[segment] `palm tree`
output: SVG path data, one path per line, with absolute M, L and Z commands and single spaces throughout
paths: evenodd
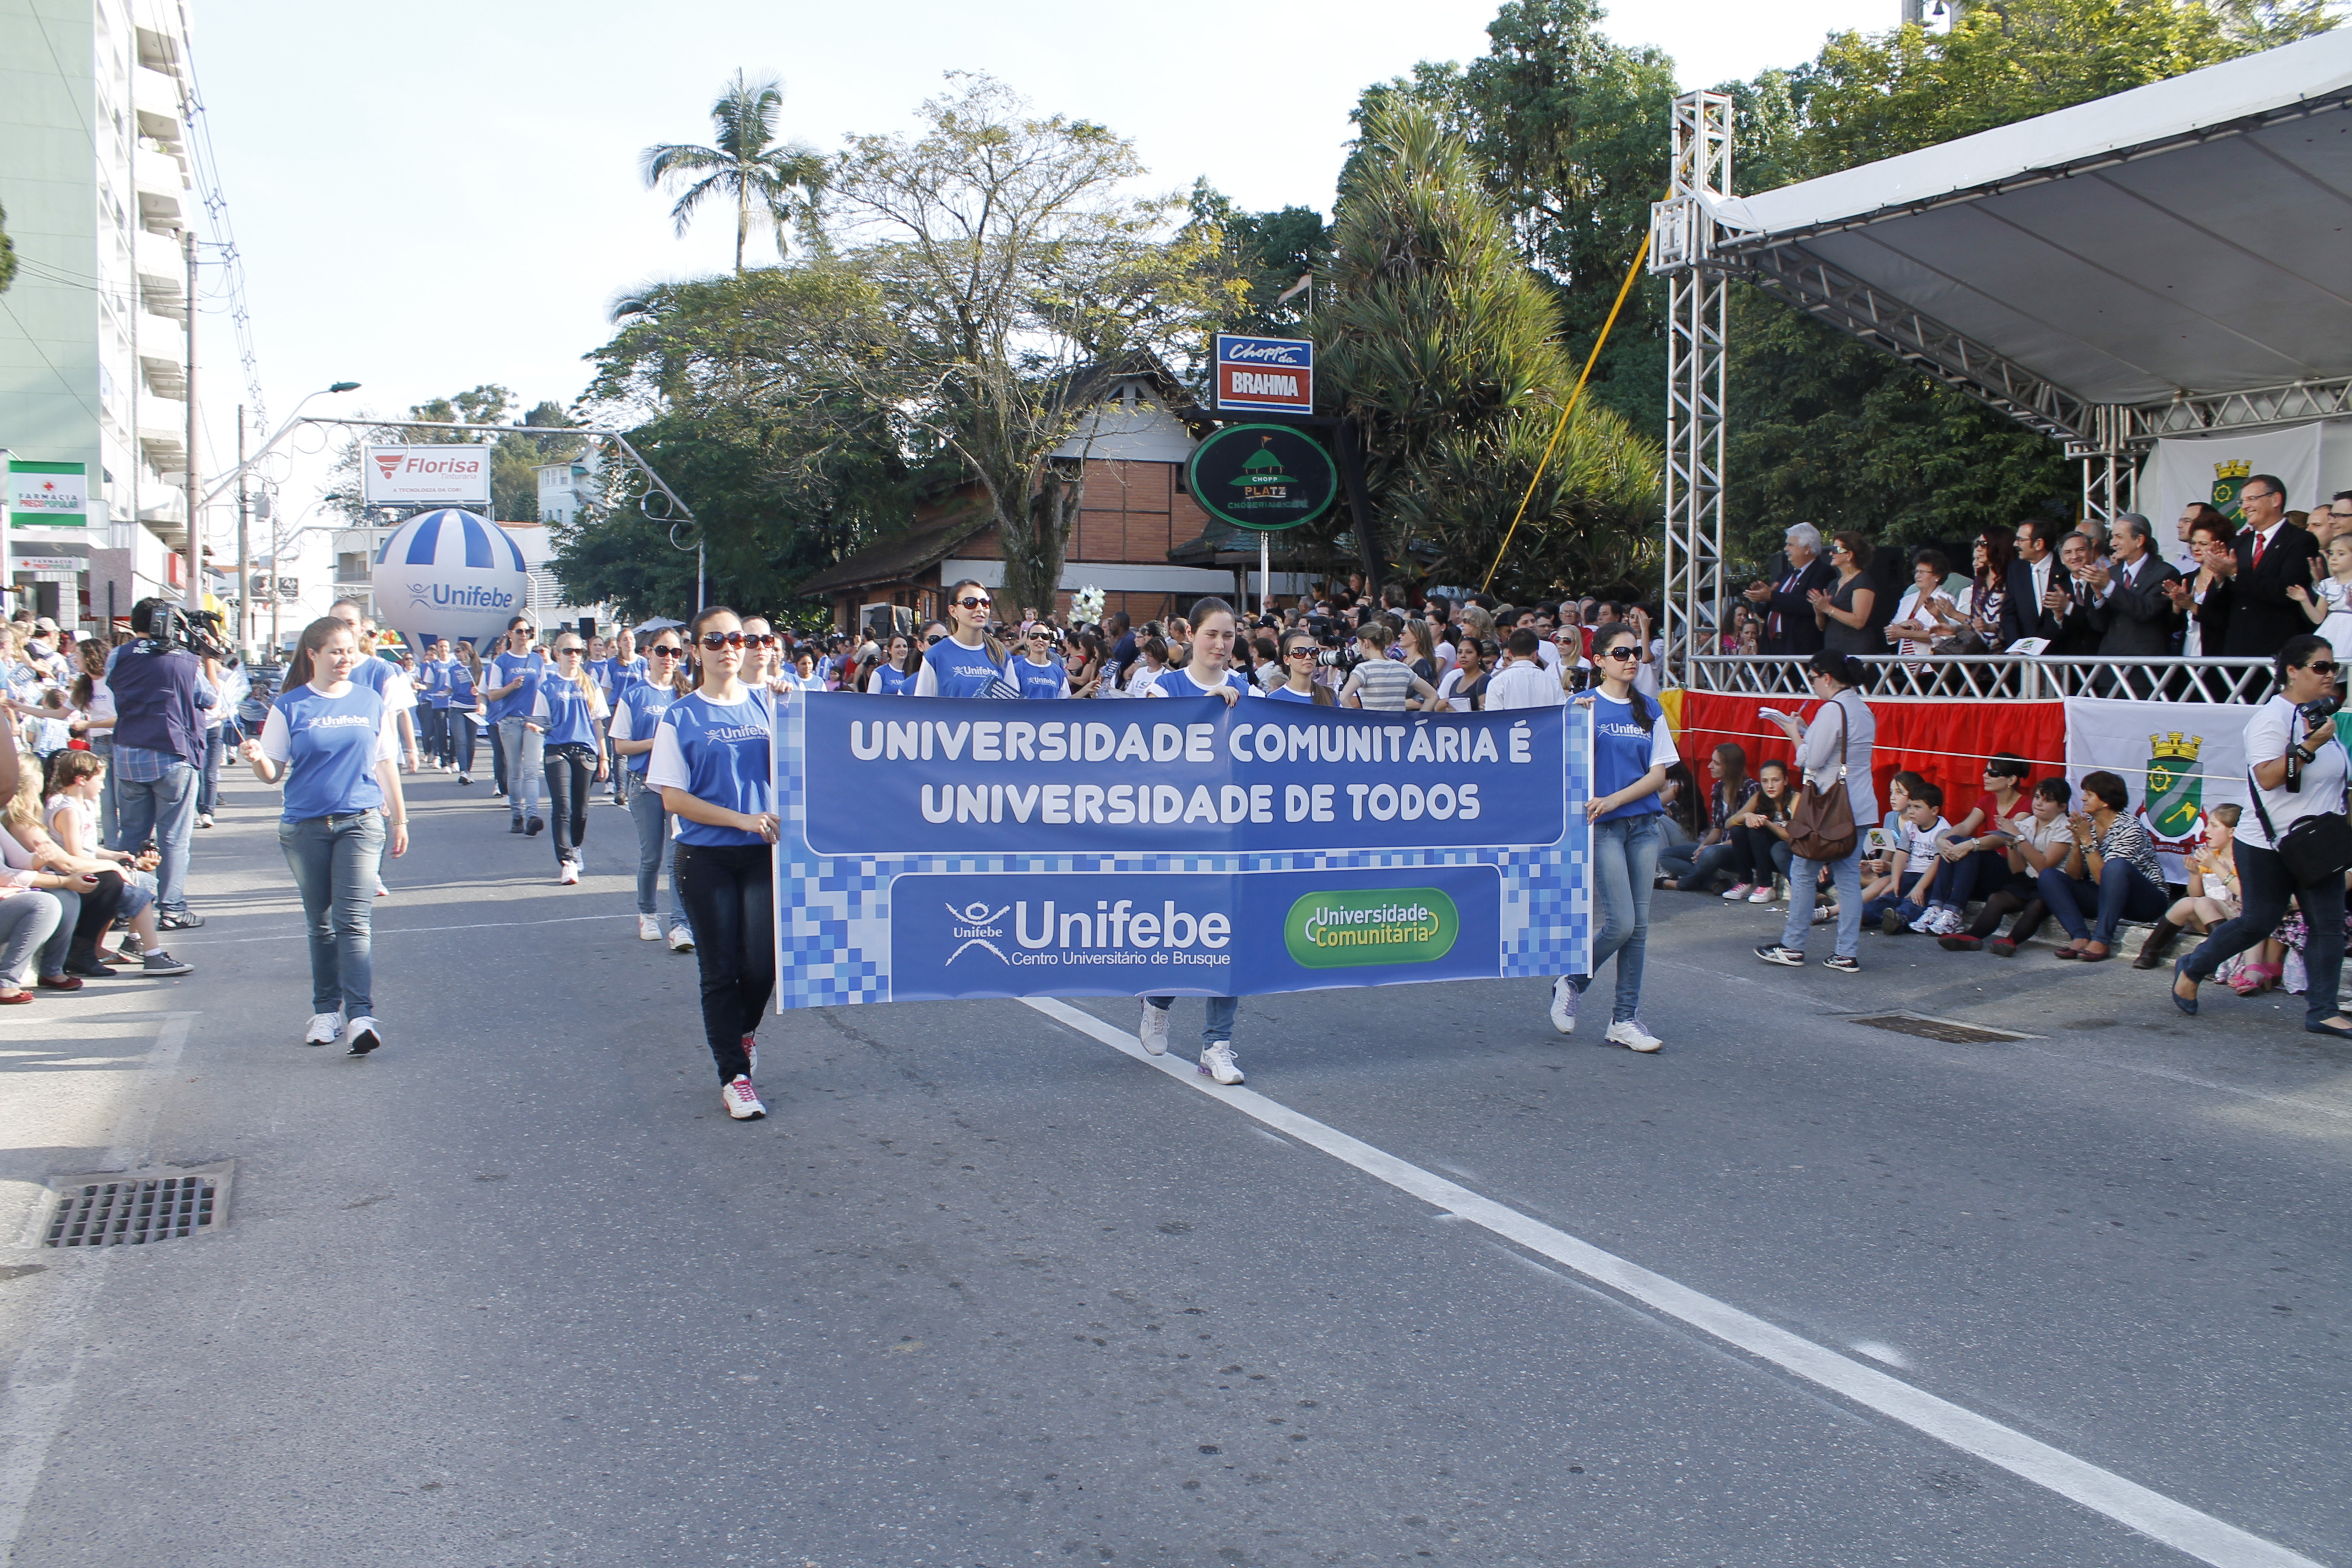
M 810 207 L 827 171 L 824 158 L 803 144 L 775 145 L 776 122 L 782 100 L 782 83 L 772 78 L 750 84 L 740 69 L 709 110 L 716 132 L 717 147 L 666 144 L 646 148 L 640 158 L 647 188 L 658 187 L 670 179 L 699 176 L 679 197 L 671 213 L 678 236 L 683 237 L 698 206 L 712 194 L 731 194 L 739 209 L 734 270 L 740 276 L 754 205 L 763 208 L 773 228 L 780 258 L 785 254 L 785 226 L 793 215 L 793 190 L 800 190 L 803 210 Z

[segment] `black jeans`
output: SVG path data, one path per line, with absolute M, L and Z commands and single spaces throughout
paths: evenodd
M 590 746 L 574 743 L 548 748 L 543 756 L 543 769 L 548 787 L 550 822 L 558 865 L 579 861 L 579 848 L 584 838 L 597 753 Z
M 2241 839 L 2233 845 L 2233 858 L 2242 886 L 2242 913 L 2216 928 L 2186 960 L 2183 972 L 2199 982 L 2209 980 L 2225 959 L 2254 946 L 2272 934 L 2292 901 L 2300 905 L 2308 928 L 2304 957 L 2307 975 L 2306 1024 L 2316 1024 L 2336 1015 L 2344 952 L 2345 889 L 2342 878 L 2331 878 L 2314 887 L 2297 888 L 2276 851 L 2257 847 Z
M 677 893 L 685 906 L 695 938 L 706 1037 L 722 1084 L 750 1070 L 743 1039 L 756 1031 L 776 982 L 772 849 L 768 845 L 702 846 L 680 843 L 675 862 Z

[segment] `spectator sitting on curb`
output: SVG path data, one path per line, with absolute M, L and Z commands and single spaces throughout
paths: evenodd
M 1941 815 L 1944 796 L 1939 786 L 1922 779 L 1912 790 L 1903 820 L 1903 837 L 1890 859 L 1888 881 L 1894 885 L 1888 893 L 1864 902 L 1864 921 L 1878 921 L 1885 935 L 1901 934 L 1923 912 L 1939 864 L 1938 847 L 1950 826 Z
M 2006 854 L 2006 881 L 1989 893 L 1978 919 L 1963 931 L 1939 936 L 1939 945 L 1947 951 L 1974 951 L 1983 948 L 2000 957 L 2013 956 L 2017 947 L 2032 938 L 2048 913 L 2039 891 L 2038 873 L 2063 859 L 2072 840 L 2065 810 L 2072 798 L 2072 788 L 2062 777 L 2042 780 L 2034 788 L 2028 815 L 2012 817 L 2007 826 L 2011 843 Z M 2001 919 L 2014 911 L 2018 916 L 2006 937 L 1997 935 Z
M 2134 969 L 2152 969 L 2160 963 L 2168 946 L 2183 930 L 2202 936 L 2240 912 L 2241 900 L 2232 852 L 2236 826 L 2242 809 L 2234 803 L 2219 805 L 2207 814 L 2207 837 L 2204 844 L 2188 858 L 2187 896 L 2176 900 L 2154 927 L 2133 963 Z

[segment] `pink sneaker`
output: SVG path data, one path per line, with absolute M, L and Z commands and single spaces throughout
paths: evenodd
M 1753 890 L 1753 885 L 1746 882 L 1741 882 L 1733 887 L 1721 895 L 1726 901 L 1735 901 L 1747 898 Z

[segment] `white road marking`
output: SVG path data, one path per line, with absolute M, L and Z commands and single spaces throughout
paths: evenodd
M 96 1256 L 59 1258 L 61 1276 L 49 1288 L 32 1332 L 10 1369 L 5 1391 L 0 1391 L 0 1559 L 11 1560 L 51 1447 L 70 1407 L 85 1344 L 79 1323 L 102 1284 L 113 1249 L 101 1249 Z M 135 1169 L 146 1163 L 166 1084 L 180 1061 L 195 1012 L 158 1014 L 162 1026 L 147 1055 L 105 1161 L 106 1168 Z
M 1148 1056 L 1135 1036 L 1057 999 L 1027 997 L 1024 1005 L 1369 1175 L 1766 1362 L 2057 1494 L 2216 1568 L 2322 1568 L 2315 1561 L 1633 1263 L 1361 1142 L 1248 1089 L 1216 1087 L 1181 1058 Z

